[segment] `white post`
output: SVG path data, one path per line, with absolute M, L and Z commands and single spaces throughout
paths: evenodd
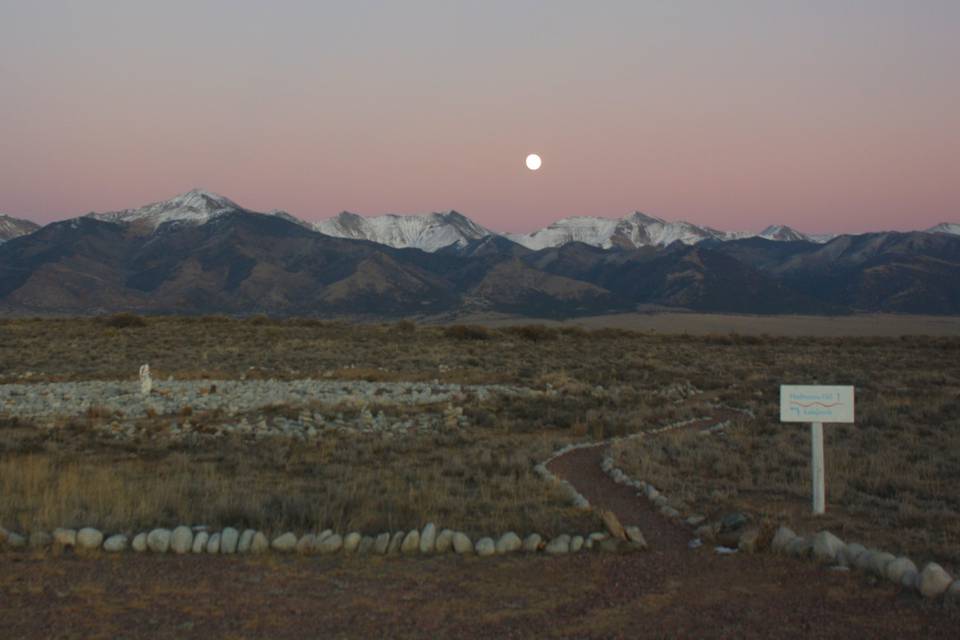
M 152 381 L 150 375 L 149 364 L 145 364 L 140 367 L 139 374 L 142 395 L 146 396 L 150 395 L 152 387 Z
M 813 508 L 814 514 L 820 515 L 825 513 L 825 493 L 824 468 L 823 428 L 821 423 L 811 423 L 812 462 L 811 460 L 812 476 Z

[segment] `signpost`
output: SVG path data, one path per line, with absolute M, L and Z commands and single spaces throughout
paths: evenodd
M 822 515 L 825 511 L 824 458 L 823 445 L 823 423 L 854 423 L 854 386 L 827 386 L 780 385 L 780 422 L 807 422 L 811 424 L 813 505 L 813 513 Z

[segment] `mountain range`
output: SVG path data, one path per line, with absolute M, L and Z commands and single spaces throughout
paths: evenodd
M 147 313 L 259 313 L 395 317 L 494 311 L 542 317 L 561 317 L 665 307 L 717 312 L 838 314 L 855 312 L 960 313 L 960 225 L 941 224 L 927 232 L 882 232 L 814 239 L 787 227 L 773 226 L 758 234 L 732 233 L 635 213 L 621 219 L 567 218 L 527 235 L 496 234 L 455 211 L 417 216 L 390 215 L 366 218 L 345 212 L 319 223 L 309 223 L 280 210 L 259 214 L 217 194 L 197 190 L 137 209 L 92 214 L 39 227 L 31 223 L 0 216 L 0 313 L 90 314 L 126 310 Z

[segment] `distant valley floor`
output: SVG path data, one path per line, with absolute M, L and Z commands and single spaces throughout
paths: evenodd
M 696 335 L 737 333 L 743 335 L 842 337 L 847 336 L 872 337 L 895 337 L 903 335 L 960 336 L 960 317 L 894 314 L 866 314 L 843 316 L 708 314 L 676 312 L 632 313 L 591 316 L 560 320 L 542 319 L 495 314 L 479 315 L 466 315 L 444 320 L 444 324 L 476 324 L 493 327 L 539 324 L 550 326 L 577 326 L 589 329 L 611 328 L 674 334 L 686 333 Z

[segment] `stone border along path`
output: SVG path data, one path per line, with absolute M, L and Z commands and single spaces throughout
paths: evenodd
M 592 509 L 591 503 L 614 513 L 613 524 L 604 516 L 609 532 L 595 532 L 584 535 L 561 534 L 548 542 L 535 532 L 522 539 L 512 530 L 497 537 L 482 537 L 473 542 L 464 532 L 438 528 L 430 522 L 420 530 L 384 532 L 374 536 L 353 532 L 343 535 L 329 530 L 297 536 L 293 531 L 281 534 L 270 540 L 264 532 L 248 529 L 241 531 L 230 526 L 216 533 L 205 527 L 180 525 L 173 529 L 158 528 L 131 536 L 123 532 L 107 536 L 96 528 L 56 529 L 51 533 L 36 531 L 27 536 L 0 527 L 0 550 L 43 549 L 117 553 L 124 551 L 185 554 L 259 554 L 267 552 L 331 555 L 337 553 L 363 555 L 417 555 L 450 553 L 484 557 L 520 552 L 562 555 L 591 549 L 612 552 L 648 549 L 643 531 L 649 532 L 658 545 L 672 547 L 674 557 L 679 546 L 698 548 L 702 539 L 720 542 L 717 553 L 753 552 L 763 550 L 758 544 L 759 530 L 746 526 L 747 518 L 739 513 L 729 514 L 716 523 L 705 523 L 704 515 L 682 514 L 650 483 L 629 478 L 622 470 L 615 468 L 608 451 L 613 442 L 659 434 L 671 430 L 699 428 L 712 433 L 728 425 L 730 414 L 745 412 L 718 406 L 723 419 L 703 418 L 684 421 L 649 431 L 595 443 L 568 445 L 534 468 L 544 479 L 563 486 L 577 508 Z M 842 570 L 857 568 L 933 599 L 942 595 L 948 603 L 960 604 L 960 580 L 954 580 L 940 565 L 930 562 L 920 572 L 910 559 L 844 542 L 826 530 L 810 536 L 799 536 L 786 526 L 779 527 L 770 545 L 771 552 L 804 558 Z M 682 518 L 687 527 L 696 527 L 694 540 L 683 544 L 688 535 L 678 523 Z M 582 488 L 578 488 L 563 476 L 572 477 Z M 646 509 L 638 497 L 647 497 Z
M 705 541 L 716 542 L 715 552 L 725 555 L 740 552 L 753 553 L 766 550 L 759 543 L 759 529 L 747 526 L 747 517 L 739 513 L 728 514 L 716 522 L 707 524 L 704 516 L 694 513 L 681 513 L 653 484 L 631 478 L 615 465 L 608 449 L 612 443 L 625 439 L 653 436 L 672 430 L 698 428 L 709 434 L 722 430 L 731 422 L 727 419 L 705 418 L 684 421 L 649 431 L 594 443 L 567 446 L 536 468 L 544 479 L 557 483 L 566 489 L 574 506 L 590 509 L 591 499 L 597 507 L 609 509 L 625 523 L 636 523 L 642 531 L 650 533 L 656 550 L 662 542 L 676 548 L 679 538 L 686 537 L 681 522 L 694 531 L 695 539 L 686 541 L 686 548 L 697 549 Z M 827 530 L 806 536 L 798 535 L 787 526 L 779 526 L 769 547 L 771 553 L 809 559 L 838 571 L 848 571 L 855 568 L 931 599 L 943 596 L 944 602 L 956 606 L 960 605 L 960 579 L 955 580 L 937 563 L 929 562 L 921 570 L 908 558 L 865 547 L 858 543 L 846 543 Z M 723 412 L 752 414 L 748 411 L 718 407 Z M 647 506 L 636 498 L 646 498 Z
M 583 535 L 562 534 L 546 541 L 540 534 L 532 533 L 523 538 L 511 531 L 495 537 L 481 537 L 474 541 L 463 532 L 446 529 L 440 530 L 431 522 L 420 530 L 383 532 L 375 536 L 353 532 L 342 535 L 329 529 L 319 533 L 308 532 L 298 537 L 292 530 L 276 536 L 271 541 L 264 532 L 248 529 L 242 531 L 229 526 L 220 531 L 211 531 L 206 527 L 181 525 L 173 529 L 159 528 L 134 534 L 118 533 L 108 536 L 93 527 L 77 529 L 58 528 L 51 533 L 36 531 L 27 536 L 0 527 L 0 550 L 27 550 L 63 552 L 68 549 L 84 554 L 96 553 L 149 552 L 160 554 L 262 554 L 270 551 L 303 555 L 425 555 L 451 553 L 484 557 L 522 552 L 561 555 L 587 550 L 622 552 L 646 549 L 642 537 L 625 541 L 613 538 L 605 532 L 595 532 Z

